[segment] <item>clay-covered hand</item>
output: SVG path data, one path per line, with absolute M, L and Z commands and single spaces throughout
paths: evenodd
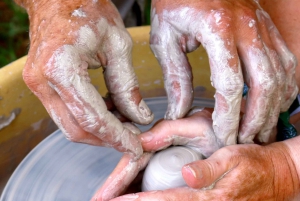
M 132 156 L 128 154 L 124 154 L 112 173 L 108 177 L 104 184 L 100 187 L 91 199 L 91 201 L 107 201 L 118 196 L 123 194 L 127 192 L 128 188 L 136 178 L 140 171 L 143 170 L 148 163 L 153 154 L 149 152 L 144 152 L 141 157 L 136 160 L 132 158 Z M 125 127 L 133 133 L 137 135 L 140 134 L 140 130 L 131 123 L 124 123 L 124 127 Z M 139 189 L 141 188 L 136 188 Z M 137 191 L 132 191 L 135 192 Z
M 193 51 L 202 43 L 208 54 L 210 63 L 212 85 L 216 88 L 215 98 L 216 103 L 213 115 L 213 127 L 221 146 L 235 144 L 238 136 L 239 143 L 252 143 L 254 138 L 262 142 L 267 142 L 272 129 L 276 124 L 280 111 L 286 111 L 295 98 L 298 91 L 294 77 L 296 62 L 294 55 L 289 50 L 267 13 L 262 10 L 257 0 L 221 0 L 217 1 L 197 0 L 177 0 L 171 2 L 167 0 L 152 0 L 152 16 L 151 47 L 157 58 L 163 70 L 165 82 L 169 103 L 165 119 L 175 119 L 183 117 L 190 107 L 193 99 L 192 72 L 186 54 Z M 240 108 L 244 82 L 250 87 L 247 97 L 246 113 L 240 123 Z
M 122 152 L 127 152 L 139 157 L 143 152 L 138 140 L 113 114 L 109 112 L 102 98 L 90 81 L 88 70 L 103 67 L 106 85 L 113 101 L 120 113 L 136 123 L 147 124 L 152 121 L 153 115 L 141 97 L 137 80 L 132 67 L 131 55 L 132 43 L 131 38 L 124 26 L 121 17 L 111 1 L 103 0 L 94 1 L 82 0 L 71 1 L 59 0 L 43 0 L 39 1 L 29 0 L 16 0 L 19 4 L 26 8 L 30 19 L 30 47 L 23 75 L 25 81 L 28 86 L 41 101 L 55 122 L 64 133 L 69 140 L 101 146 L 111 146 Z
M 146 152 L 137 160 L 132 160 L 132 157 L 125 153 L 114 170 L 109 176 L 107 180 L 105 182 L 101 187 L 90 200 L 91 201 L 108 201 L 116 197 L 124 194 L 127 190 L 127 189 L 132 182 L 137 176 L 140 171 L 143 170 L 148 163 L 152 155 L 152 153 Z M 141 188 L 136 188 L 139 189 Z M 135 192 L 137 191 L 132 191 Z
M 183 167 L 182 172 L 184 178 L 189 187 L 164 190 L 165 191 L 146 192 L 126 195 L 112 200 L 114 201 L 152 201 L 161 200 L 176 201 L 187 200 L 191 201 L 196 200 L 206 201 L 231 200 L 298 200 L 300 183 L 298 175 L 290 154 L 290 149 L 282 142 L 263 147 L 258 145 L 233 145 L 220 149 L 207 159 L 194 162 Z

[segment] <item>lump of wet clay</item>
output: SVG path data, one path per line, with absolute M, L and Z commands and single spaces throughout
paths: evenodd
M 149 162 L 148 166 L 147 166 L 143 177 L 142 186 L 142 191 L 147 191 L 162 190 L 179 187 L 186 186 L 186 184 L 182 176 L 181 170 L 183 166 L 194 161 L 199 160 L 203 158 L 201 154 L 190 148 L 182 146 L 174 146 L 167 149 L 161 151 L 157 153 L 153 156 Z

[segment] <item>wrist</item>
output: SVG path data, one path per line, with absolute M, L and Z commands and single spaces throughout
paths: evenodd
M 300 136 L 287 140 L 280 142 L 284 144 L 285 144 L 287 148 L 288 154 L 293 162 L 297 173 L 298 179 L 300 179 Z
M 300 168 L 300 162 L 299 157 L 298 153 L 297 155 L 298 149 L 294 149 L 294 146 L 297 145 L 297 142 L 294 142 L 296 138 L 281 142 L 274 143 L 265 147 L 269 149 L 273 164 L 274 172 L 274 191 L 276 200 L 290 200 L 294 198 L 299 194 L 300 190 L 300 182 L 299 178 Z M 300 139 L 297 139 L 298 143 L 300 143 Z

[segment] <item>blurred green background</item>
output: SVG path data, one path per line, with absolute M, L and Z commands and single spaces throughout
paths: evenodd
M 28 49 L 29 45 L 29 36 L 28 32 L 29 22 L 28 17 L 26 11 L 22 8 L 16 5 L 13 0 L 1 0 L 0 3 L 0 68 L 21 57 L 27 54 Z

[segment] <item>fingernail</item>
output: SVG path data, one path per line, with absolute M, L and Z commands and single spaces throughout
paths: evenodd
M 191 164 L 189 165 L 188 165 L 184 167 L 185 171 L 190 172 L 190 174 L 191 174 L 195 177 L 193 178 L 202 179 L 203 177 L 203 175 L 201 169 L 197 166 Z
M 191 173 L 196 179 L 196 173 L 190 166 L 186 166 L 184 167 L 185 171 Z
M 140 139 L 141 139 L 141 142 L 146 143 L 147 143 L 153 140 L 154 136 L 153 136 L 152 132 L 148 132 L 143 134 L 142 135 Z
M 146 121 L 149 123 L 152 121 L 154 116 L 152 112 L 144 101 L 145 100 L 141 100 L 141 102 L 139 104 L 139 111 L 142 116 L 145 120 Z
M 136 194 L 127 194 L 129 195 L 125 195 L 120 197 L 122 201 L 132 201 L 137 199 L 140 197 Z

